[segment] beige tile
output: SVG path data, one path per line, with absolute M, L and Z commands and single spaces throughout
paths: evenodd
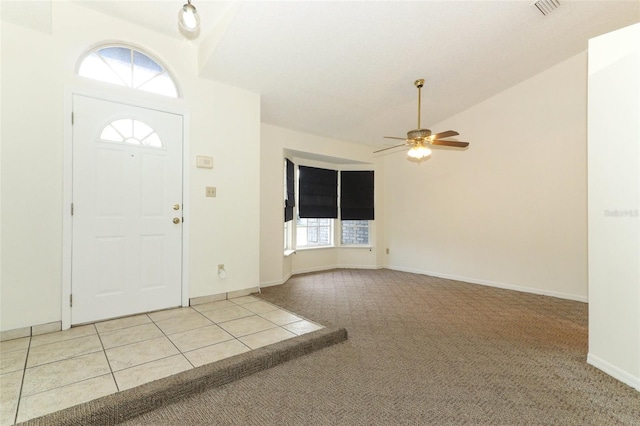
M 262 301 L 249 303 L 241 305 L 242 307 L 251 311 L 257 314 L 261 314 L 267 312 L 273 311 L 279 309 L 278 307 L 269 303 Z
M 184 354 L 191 363 L 196 367 L 210 363 L 249 351 L 250 349 L 240 341 L 234 339 L 228 341 L 198 349 Z
M 203 314 L 215 323 L 219 323 L 250 316 L 255 314 L 239 305 L 231 304 L 231 307 L 224 308 L 212 311 L 203 312 Z
M 299 335 L 305 334 L 324 328 L 323 326 L 314 323 L 309 321 L 304 320 L 282 326 L 287 330 Z
M 29 348 L 30 337 L 25 337 L 16 339 L 0 342 L 0 354 L 4 354 L 8 352 L 18 350 L 25 349 Z
M 144 315 L 139 315 L 115 319 L 98 323 L 95 324 L 97 331 L 100 333 L 141 325 L 146 324 L 151 322 L 151 320 L 148 316 L 143 314 Z
M 150 323 L 118 330 L 102 333 L 100 335 L 104 348 L 107 349 L 139 342 L 163 336 L 162 332 L 154 323 Z
M 278 327 L 241 337 L 239 339 L 240 341 L 252 349 L 255 349 L 285 340 L 296 336 L 296 334 L 279 327 Z
M 110 373 L 110 369 L 103 351 L 94 353 L 38 366 L 26 369 L 23 386 L 22 396 L 24 397 L 91 378 Z
M 192 311 L 192 314 L 160 321 L 157 321 L 156 324 L 165 334 L 169 335 L 185 331 L 203 327 L 213 324 L 210 320 L 198 312 Z
M 253 296 L 242 296 L 240 297 L 230 298 L 229 300 L 234 303 L 240 305 L 242 305 L 248 303 L 257 302 L 262 300 Z
M 94 324 L 86 325 L 72 328 L 67 330 L 35 336 L 32 337 L 31 345 L 32 349 L 34 347 L 76 338 L 91 335 L 97 333 Z
M 175 355 L 180 353 L 166 336 L 161 337 L 111 349 L 106 350 L 106 354 L 113 371 L 118 371 L 138 365 Z
M 281 309 L 277 309 L 277 310 L 261 313 L 260 316 L 272 322 L 277 325 L 281 326 L 287 324 L 302 320 L 303 319 L 289 312 Z
M 167 377 L 192 368 L 192 366 L 186 358 L 182 354 L 169 357 L 116 372 L 114 374 L 118 387 L 120 391 L 162 378 Z
M 32 334 L 33 336 L 50 333 L 61 331 L 62 327 L 60 321 L 53 322 L 39 325 L 37 325 L 32 327 Z
M 5 342 L 5 341 L 17 339 L 25 337 L 31 337 L 31 327 L 24 327 L 18 329 L 8 330 L 0 332 L 0 342 Z
M 20 370 L 24 370 L 28 351 L 27 349 L 22 349 L 20 350 L 7 352 L 3 352 L 0 358 L 0 374 L 3 374 L 11 372 Z
M 0 375 L 0 425 L 6 425 L 13 424 L 15 419 L 16 412 L 20 395 L 20 391 L 23 374 L 23 370 L 17 371 Z
M 234 337 L 216 325 L 211 325 L 209 326 L 187 331 L 171 335 L 169 337 L 174 344 L 183 352 L 189 351 L 232 339 Z
M 154 312 L 147 314 L 154 322 L 165 320 L 170 318 L 174 318 L 192 314 L 194 310 L 190 307 L 180 307 L 182 308 L 177 308 L 160 311 Z
M 35 347 L 30 349 L 28 358 L 27 367 L 31 367 L 70 358 L 94 352 L 102 351 L 103 347 L 97 334 L 63 341 Z
M 79 382 L 71 384 L 22 398 L 20 402 L 18 417 L 19 422 L 24 421 L 95 399 L 118 392 L 112 374 L 106 374 Z
M 200 312 L 207 312 L 235 306 L 237 305 L 230 301 L 226 300 L 217 301 L 198 305 L 192 306 L 192 308 Z
M 243 318 L 219 324 L 221 327 L 236 337 L 238 337 L 254 333 L 276 327 L 276 325 L 265 319 L 256 315 L 249 317 Z

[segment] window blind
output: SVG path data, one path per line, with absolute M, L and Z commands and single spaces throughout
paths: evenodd
M 289 160 L 290 159 L 286 159 L 286 195 L 284 209 L 284 221 L 285 223 L 293 219 L 293 212 L 295 204 L 295 170 L 294 163 Z
M 298 211 L 300 218 L 337 218 L 338 209 L 337 202 L 337 191 L 338 171 L 304 166 L 299 166 L 299 202 Z
M 341 181 L 340 190 L 340 216 L 342 220 L 374 220 L 374 171 L 342 171 L 340 177 Z

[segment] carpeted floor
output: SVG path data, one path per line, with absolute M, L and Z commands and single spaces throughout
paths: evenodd
M 293 277 L 286 285 L 263 289 L 262 298 L 325 325 L 345 327 L 349 334 L 349 340 L 149 412 L 124 423 L 130 425 L 395 425 L 401 424 L 432 425 L 640 425 L 640 393 L 586 364 L 587 346 L 587 304 L 388 270 L 335 270 Z

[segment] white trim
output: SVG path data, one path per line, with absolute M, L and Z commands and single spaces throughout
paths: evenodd
M 290 273 L 281 280 L 275 280 L 262 283 L 260 283 L 260 288 L 281 285 L 285 283 L 290 279 L 293 274 L 291 273 Z
M 295 275 L 313 272 L 318 272 L 336 269 L 383 269 L 383 266 L 373 265 L 357 265 L 349 264 L 347 265 L 337 264 L 335 265 L 331 265 L 311 268 L 303 269 L 299 269 L 292 271 L 291 275 Z
M 71 294 L 72 250 L 72 221 L 70 212 L 73 190 L 72 162 L 73 156 L 73 128 L 71 124 L 71 114 L 73 110 L 73 96 L 78 95 L 163 112 L 179 115 L 183 117 L 183 162 L 182 169 L 183 215 L 184 219 L 182 241 L 182 277 L 181 300 L 182 306 L 189 306 L 189 264 L 190 230 L 189 209 L 190 179 L 189 158 L 190 150 L 189 113 L 185 109 L 134 98 L 108 94 L 103 91 L 99 91 L 77 87 L 65 87 L 64 100 L 63 184 L 62 233 L 62 271 L 61 312 L 62 330 L 70 329 L 71 325 L 71 309 L 69 302 Z M 173 97 L 166 100 L 176 102 Z
M 511 290 L 528 293 L 554 297 L 588 303 L 588 297 L 584 296 L 548 290 L 521 286 L 511 284 L 501 283 L 485 280 L 439 273 L 435 272 L 394 266 L 389 265 L 384 268 L 400 271 L 426 275 L 448 279 L 487 286 Z
M 616 379 L 640 392 L 640 377 L 636 377 L 629 373 L 615 366 L 591 353 L 588 353 L 587 358 L 587 363 L 591 365 Z

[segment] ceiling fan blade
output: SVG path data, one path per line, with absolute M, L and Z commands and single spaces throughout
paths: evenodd
M 435 140 L 430 142 L 431 145 L 447 146 L 454 147 L 459 147 L 463 148 L 468 146 L 469 142 L 452 141 L 440 140 Z
M 430 137 L 432 140 L 445 138 L 459 135 L 459 133 L 455 131 L 449 130 L 447 131 L 442 132 L 432 135 Z
M 396 137 L 384 136 L 384 138 L 394 139 L 401 140 L 407 140 L 406 138 Z
M 395 148 L 406 146 L 408 144 L 402 144 L 394 146 L 393 146 L 382 149 L 373 152 L 376 153 L 377 153 L 388 150 Z

